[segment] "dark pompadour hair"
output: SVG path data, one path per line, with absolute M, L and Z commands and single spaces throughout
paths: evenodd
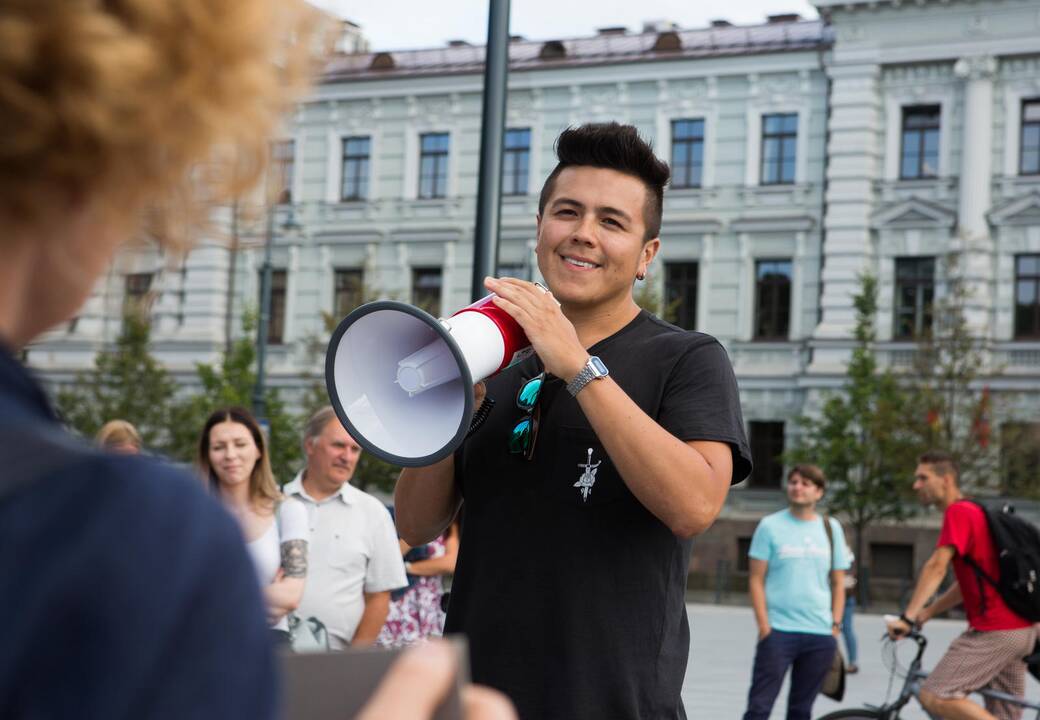
M 656 238 L 660 232 L 663 203 L 663 190 L 670 177 L 669 166 L 654 155 L 651 144 L 641 138 L 634 126 L 611 122 L 605 123 L 587 124 L 566 129 L 557 139 L 555 149 L 559 161 L 544 183 L 540 196 L 538 210 L 541 215 L 553 191 L 556 178 L 563 169 L 573 166 L 588 166 L 613 170 L 641 179 L 647 190 L 647 200 L 644 208 L 645 240 Z
M 923 464 L 931 465 L 935 472 L 940 475 L 953 475 L 955 480 L 959 481 L 959 466 L 955 458 L 949 453 L 943 450 L 937 449 L 933 449 L 925 452 L 918 457 L 918 463 Z

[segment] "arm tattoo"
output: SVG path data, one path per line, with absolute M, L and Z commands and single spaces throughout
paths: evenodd
M 281 545 L 281 566 L 285 577 L 301 578 L 305 578 L 307 574 L 307 541 L 302 539 L 285 541 Z

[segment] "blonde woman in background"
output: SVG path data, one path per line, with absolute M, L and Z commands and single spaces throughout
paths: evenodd
M 130 422 L 116 418 L 104 424 L 95 437 L 96 444 L 104 450 L 115 453 L 132 455 L 141 453 L 142 443 L 141 438 L 137 430 Z

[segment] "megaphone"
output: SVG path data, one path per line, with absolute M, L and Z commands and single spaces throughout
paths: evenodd
M 466 437 L 474 410 L 472 385 L 533 354 L 529 340 L 515 319 L 492 303 L 492 294 L 446 318 L 436 318 L 416 307 L 398 301 L 374 301 L 356 308 L 339 323 L 331 338 L 326 356 L 325 377 L 331 404 L 346 430 L 365 450 L 397 466 L 414 467 L 430 465 L 452 453 Z

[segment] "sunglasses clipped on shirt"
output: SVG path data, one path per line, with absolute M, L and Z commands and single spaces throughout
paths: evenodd
M 527 461 L 532 459 L 537 440 L 540 422 L 541 408 L 546 402 L 547 389 L 560 384 L 559 379 L 544 372 L 524 382 L 517 393 L 516 406 L 526 414 L 514 425 L 509 438 L 509 451 L 514 454 L 522 454 Z

